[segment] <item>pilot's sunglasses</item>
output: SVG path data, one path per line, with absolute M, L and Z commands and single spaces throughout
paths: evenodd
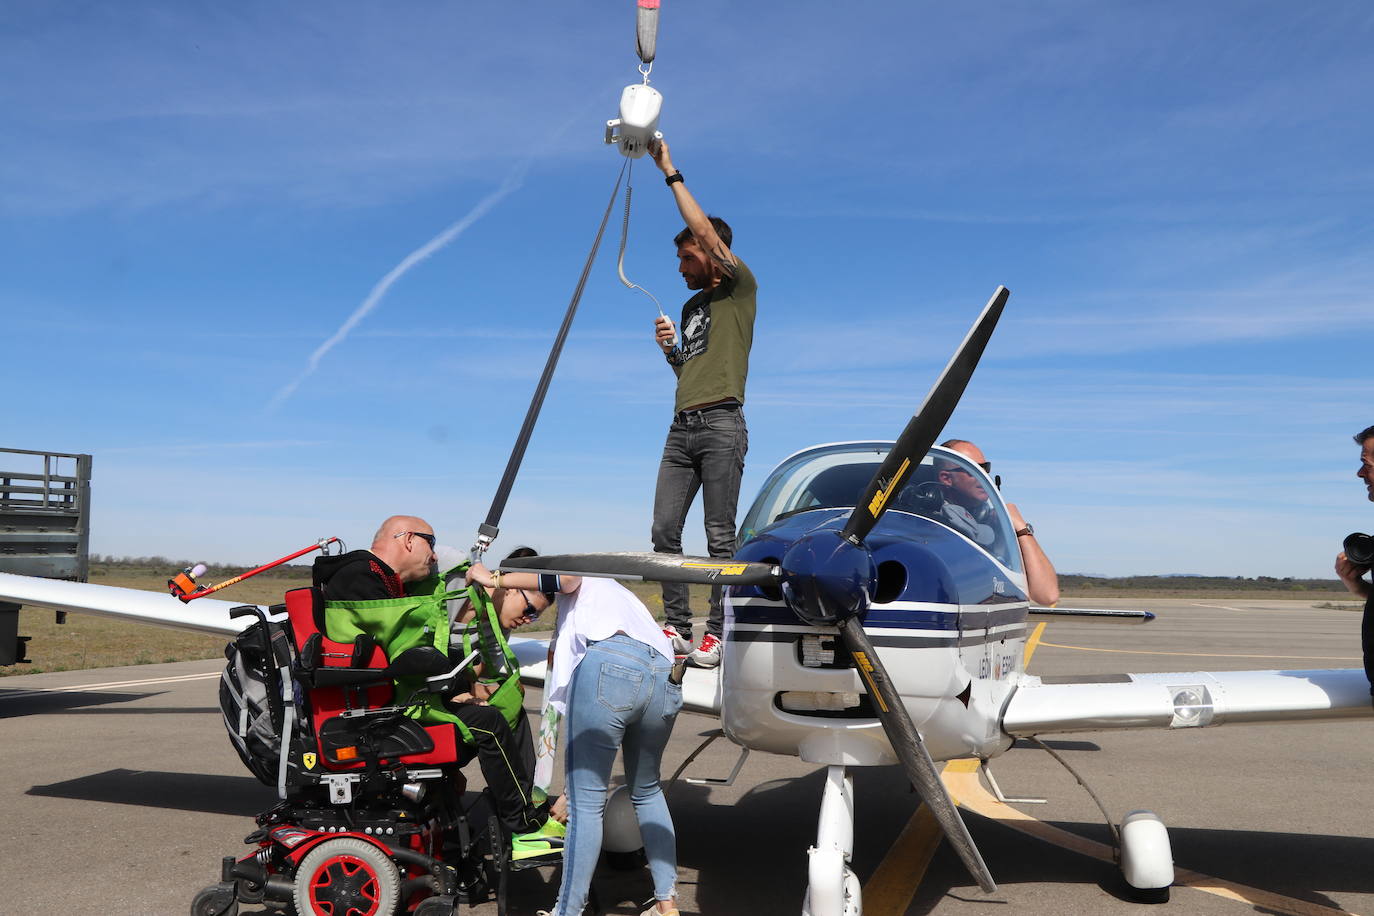
M 991 462 L 981 462 L 977 465 L 987 473 L 991 474 Z M 971 472 L 962 467 L 956 466 L 946 469 L 948 470 L 955 471 L 971 475 Z
M 404 531 L 396 534 L 393 538 L 400 538 L 410 534 L 423 539 L 433 551 L 437 543 L 437 538 L 434 534 L 410 531 Z

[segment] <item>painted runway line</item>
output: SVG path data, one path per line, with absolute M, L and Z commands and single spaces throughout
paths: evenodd
M 1042 822 L 995 799 L 983 786 L 978 775 L 977 761 L 955 761 L 971 765 L 954 772 L 947 767 L 945 781 L 961 807 L 1013 829 L 1071 851 L 1115 865 L 1112 847 Z M 1285 896 L 1176 866 L 1174 887 L 1191 889 L 1247 904 L 1262 912 L 1285 914 L 1289 916 L 1356 916 L 1348 911 Z
M 156 678 L 44 688 L 37 688 L 15 691 L 7 691 L 0 687 L 0 701 L 52 694 L 92 691 L 156 685 L 201 680 L 217 679 L 222 675 L 218 672 Z
M 865 906 L 874 916 L 897 916 L 907 910 L 943 837 L 938 824 L 925 805 L 920 805 L 862 889 Z M 1023 668 L 1027 668 L 1041 640 L 1047 624 L 1038 623 L 1027 640 L 1023 655 Z M 952 761 L 942 771 L 942 780 L 954 768 L 960 768 L 976 761 Z
M 875 916 L 898 916 L 906 912 L 943 837 L 933 817 L 923 804 L 915 813 L 863 887 L 864 908 Z M 978 774 L 980 763 L 976 760 L 949 761 L 942 771 L 942 780 L 961 807 L 1013 829 L 1073 852 L 1115 864 L 1112 848 L 1048 824 L 995 799 L 983 786 Z M 1176 867 L 1175 886 L 1189 888 L 1287 916 L 1356 916 L 1347 911 L 1299 900 L 1186 869 Z M 1023 660 L 1026 668 L 1038 646 L 1077 650 L 1135 654 L 1274 659 L 1333 660 L 1360 660 L 1341 657 L 1254 655 L 1228 655 L 1208 653 L 1141 652 L 1073 646 L 1043 642 L 1042 637 L 1046 624 L 1039 624 L 1028 639 Z

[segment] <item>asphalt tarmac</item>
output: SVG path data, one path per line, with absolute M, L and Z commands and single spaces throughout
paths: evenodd
M 253 816 L 274 802 L 274 791 L 258 783 L 239 762 L 225 737 L 217 703 L 217 662 L 189 662 L 0 679 L 0 914 L 185 914 L 197 890 L 217 880 L 220 857 L 242 854 Z M 1345 722 L 1077 734 L 1047 742 L 1084 777 L 1116 821 L 1135 807 L 1155 810 L 1168 826 L 1181 882 L 1154 912 L 1192 914 L 1374 912 L 1374 833 L 1369 762 L 1374 755 L 1374 720 Z M 981 812 L 964 815 L 1000 890 L 982 895 L 944 844 L 927 860 L 921 848 L 931 845 L 913 794 L 896 768 L 856 770 L 855 870 L 864 884 L 868 914 L 1140 913 L 1113 866 L 1092 855 L 1110 834 L 1089 795 L 1043 750 L 1018 745 L 991 766 L 1008 795 L 1047 797 L 1048 803 L 997 807 L 976 775 L 946 772 L 960 799 Z M 1149 626 L 1055 624 L 1045 631 L 1029 668 L 1037 674 L 1339 667 L 1359 666 L 1359 614 L 1286 601 L 1201 600 L 1100 601 L 1096 605 L 1143 607 L 1160 615 Z M 754 753 L 732 787 L 669 786 L 668 793 L 678 831 L 681 912 L 726 916 L 799 913 L 824 770 L 792 759 Z M 610 913 L 636 913 L 651 889 L 644 871 L 601 871 L 595 886 Z M 557 872 L 542 868 L 512 877 L 510 913 L 519 916 L 553 905 Z M 666 777 L 715 725 L 708 718 L 683 714 L 664 758 Z M 687 775 L 724 776 L 735 761 L 735 748 L 720 740 L 699 758 Z M 471 912 L 495 914 L 491 903 Z

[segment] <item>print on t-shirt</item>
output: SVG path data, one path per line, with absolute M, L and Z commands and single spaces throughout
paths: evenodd
M 683 325 L 682 331 L 681 358 L 683 362 L 705 353 L 708 347 L 711 319 L 709 301 L 694 309 L 688 316 Z

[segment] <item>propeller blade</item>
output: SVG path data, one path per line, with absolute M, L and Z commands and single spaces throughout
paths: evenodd
M 727 559 L 646 552 L 610 552 L 612 553 L 551 555 L 516 558 L 503 561 L 498 568 L 502 571 L 521 571 L 649 581 L 728 586 L 777 586 L 781 577 L 779 566 L 753 562 L 739 562 Z
M 856 543 L 863 540 L 881 517 L 886 507 L 902 489 L 917 465 L 935 442 L 958 403 L 994 329 L 1009 295 L 1005 287 L 999 286 L 930 391 L 919 409 L 907 425 L 864 492 L 842 532 L 842 537 Z
M 857 618 L 849 617 L 838 621 L 840 635 L 864 682 L 886 733 L 918 794 L 931 811 L 966 868 L 985 893 L 996 893 L 996 885 L 953 801 L 944 786 L 929 754 L 886 670 Z

